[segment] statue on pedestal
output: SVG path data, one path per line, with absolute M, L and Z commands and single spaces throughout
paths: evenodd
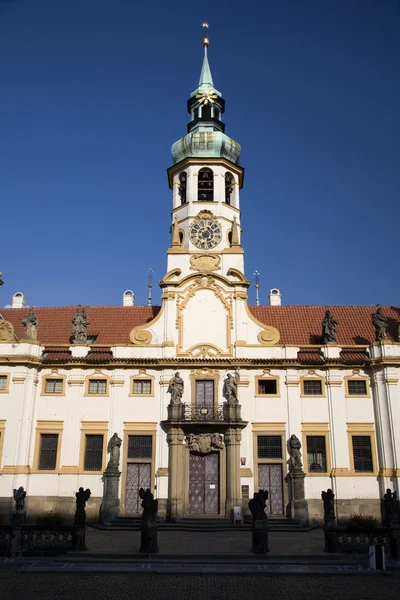
M 122 443 L 122 439 L 117 435 L 119 434 L 115 433 L 110 439 L 108 443 L 107 449 L 107 453 L 111 455 L 106 469 L 118 469 L 120 460 L 120 448 Z
M 37 340 L 38 320 L 36 316 L 32 307 L 30 307 L 29 312 L 27 316 L 21 319 L 21 321 L 24 327 L 24 339 Z
M 238 404 L 238 386 L 239 374 L 236 370 L 235 377 L 229 373 L 227 375 L 227 379 L 224 381 L 223 394 L 229 405 Z
M 336 338 L 338 321 L 335 319 L 329 310 L 327 310 L 324 318 L 322 322 L 322 344 L 336 344 Z
M 335 519 L 334 503 L 334 499 L 335 495 L 332 490 L 333 489 L 328 489 L 326 492 L 324 491 L 321 492 L 321 497 L 323 501 L 324 505 L 324 522 L 326 523 L 330 521 Z
M 15 503 L 15 511 L 16 513 L 20 513 L 24 512 L 25 508 L 25 502 L 26 492 L 22 486 L 21 485 L 18 489 L 14 489 L 13 492 L 13 496 Z
M 378 307 L 376 312 L 372 314 L 372 321 L 375 328 L 375 341 L 382 341 L 386 339 L 386 334 L 388 327 L 387 317 L 385 315 L 381 307 Z
M 184 390 L 184 384 L 183 380 L 180 376 L 180 372 L 176 372 L 174 376 L 170 380 L 168 391 L 171 395 L 171 405 L 178 405 L 182 404 L 182 398 Z
M 85 307 L 79 306 L 72 320 L 73 327 L 72 328 L 72 343 L 77 344 L 87 344 L 87 329 L 90 323 L 89 323 Z
M 397 499 L 397 492 L 392 492 L 390 488 L 388 488 L 384 496 L 383 503 L 383 521 L 384 525 L 389 526 L 398 525 L 399 521 L 399 505 Z
M 301 453 L 300 451 L 301 447 L 301 443 L 295 434 L 292 434 L 290 438 L 287 443 L 287 447 L 290 458 L 289 459 L 289 472 L 295 470 L 301 470 L 303 466 L 301 459 Z
M 75 519 L 85 519 L 86 517 L 85 506 L 91 495 L 90 489 L 84 490 L 81 486 L 76 494 L 75 493 L 76 499 L 76 506 Z

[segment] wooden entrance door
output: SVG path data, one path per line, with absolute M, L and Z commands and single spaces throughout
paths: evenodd
M 151 463 L 127 463 L 126 490 L 125 509 L 126 513 L 136 514 L 142 512 L 141 501 L 139 497 L 139 489 L 142 488 L 146 489 L 151 487 Z
M 265 513 L 272 515 L 282 515 L 284 511 L 283 508 L 283 497 L 282 474 L 282 464 L 258 464 L 258 485 L 259 489 L 268 490 L 268 498 Z
M 189 510 L 191 514 L 218 514 L 219 510 L 219 453 L 201 454 L 191 452 L 190 457 L 189 497 L 190 508 Z

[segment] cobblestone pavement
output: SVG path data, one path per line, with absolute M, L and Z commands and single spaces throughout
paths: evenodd
M 199 532 L 167 531 L 159 530 L 158 535 L 159 552 L 163 554 L 233 554 L 245 554 L 249 552 L 251 545 L 251 531 Z M 322 528 L 306 532 L 273 532 L 269 534 L 269 541 L 270 553 L 276 555 L 295 555 L 324 554 L 324 537 Z M 119 531 L 99 530 L 89 527 L 86 534 L 86 543 L 89 552 L 136 553 L 140 546 L 140 531 Z
M 280 600 L 284 597 L 294 600 L 321 600 L 353 600 L 359 598 L 363 600 L 398 600 L 400 592 L 400 576 L 396 573 L 367 575 L 313 576 L 280 575 L 262 576 L 216 576 L 212 575 L 196 576 L 113 574 L 26 574 L 15 573 L 15 566 L 0 566 L 0 595 L 2 600 L 53 600 L 58 597 L 64 600 L 137 600 L 229 600 L 243 600 L 247 598 L 254 600 Z

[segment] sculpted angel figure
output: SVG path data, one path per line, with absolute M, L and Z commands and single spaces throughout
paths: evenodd
M 181 404 L 183 394 L 184 390 L 184 384 L 183 380 L 180 376 L 180 372 L 176 372 L 174 376 L 170 380 L 168 391 L 171 395 L 171 405 L 176 405 Z

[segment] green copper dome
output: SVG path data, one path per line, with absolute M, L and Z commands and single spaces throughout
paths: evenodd
M 208 60 L 207 51 L 209 43 L 208 37 L 206 35 L 203 41 L 204 55 L 198 87 L 192 93 L 188 101 L 188 111 L 192 119 L 187 127 L 188 131 L 187 135 L 175 142 L 171 148 L 174 165 L 186 158 L 224 158 L 233 163 L 238 163 L 241 149 L 240 145 L 224 133 L 225 127 L 221 117 L 225 109 L 225 102 L 220 92 L 215 88 Z

